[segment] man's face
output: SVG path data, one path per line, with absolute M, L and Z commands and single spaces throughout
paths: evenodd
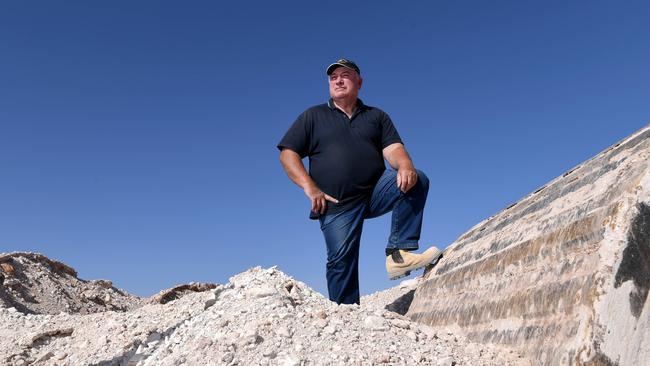
M 343 67 L 337 67 L 329 76 L 329 85 L 330 95 L 333 99 L 356 98 L 360 89 L 362 84 L 362 80 L 358 74 L 353 70 Z

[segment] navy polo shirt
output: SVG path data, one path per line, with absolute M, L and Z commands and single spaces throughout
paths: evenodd
M 299 154 L 301 158 L 309 157 L 309 174 L 323 192 L 339 200 L 338 205 L 328 201 L 327 213 L 341 212 L 360 202 L 369 198 L 376 183 L 385 170 L 382 150 L 391 144 L 402 142 L 400 137 L 389 116 L 378 108 L 364 105 L 360 99 L 357 100 L 357 107 L 351 118 L 335 106 L 331 98 L 328 103 L 315 106 L 308 109 L 299 116 L 278 144 L 278 149 L 288 148 Z M 318 218 L 318 214 L 311 212 L 310 219 Z

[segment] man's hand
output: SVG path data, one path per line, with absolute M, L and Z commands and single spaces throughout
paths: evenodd
M 400 190 L 405 193 L 409 191 L 416 183 L 418 178 L 416 171 L 412 168 L 404 168 L 397 171 L 397 185 Z
M 402 143 L 394 143 L 383 149 L 383 156 L 393 168 L 397 170 L 397 186 L 401 191 L 405 193 L 411 189 L 416 183 L 418 178 L 417 173 L 409 156 Z
M 309 185 L 303 189 L 305 193 L 311 202 L 311 211 L 317 213 L 324 214 L 327 208 L 326 200 L 334 203 L 338 203 L 339 201 L 323 192 L 315 185 Z
M 286 148 L 281 151 L 280 160 L 285 171 L 289 177 L 294 183 L 303 188 L 305 193 L 311 202 L 311 210 L 316 213 L 324 214 L 327 208 L 326 200 L 327 201 L 338 203 L 339 201 L 321 191 L 308 174 L 303 165 L 299 154 L 287 148 Z

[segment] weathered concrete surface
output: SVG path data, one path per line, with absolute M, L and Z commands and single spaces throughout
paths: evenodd
M 503 344 L 523 352 L 541 365 L 650 365 L 650 301 L 648 297 L 650 286 L 650 125 L 563 175 L 494 216 L 478 224 L 449 247 L 440 263 L 425 278 L 416 291 L 407 315 L 417 321 L 436 327 L 463 332 L 474 341 Z

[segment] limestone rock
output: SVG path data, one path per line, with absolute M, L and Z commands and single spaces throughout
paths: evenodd
M 381 317 L 380 317 L 372 315 L 365 318 L 363 323 L 365 328 L 375 331 L 380 331 L 387 330 L 388 328 L 385 320 Z
M 649 125 L 472 228 L 455 241 L 444 253 L 441 261 L 425 277 L 415 292 L 408 314 L 412 319 L 440 330 L 453 329 L 455 333 L 467 335 L 471 340 L 486 344 L 498 344 L 522 351 L 540 365 L 646 365 L 650 359 L 650 302 L 648 298 L 650 287 L 650 127 Z

